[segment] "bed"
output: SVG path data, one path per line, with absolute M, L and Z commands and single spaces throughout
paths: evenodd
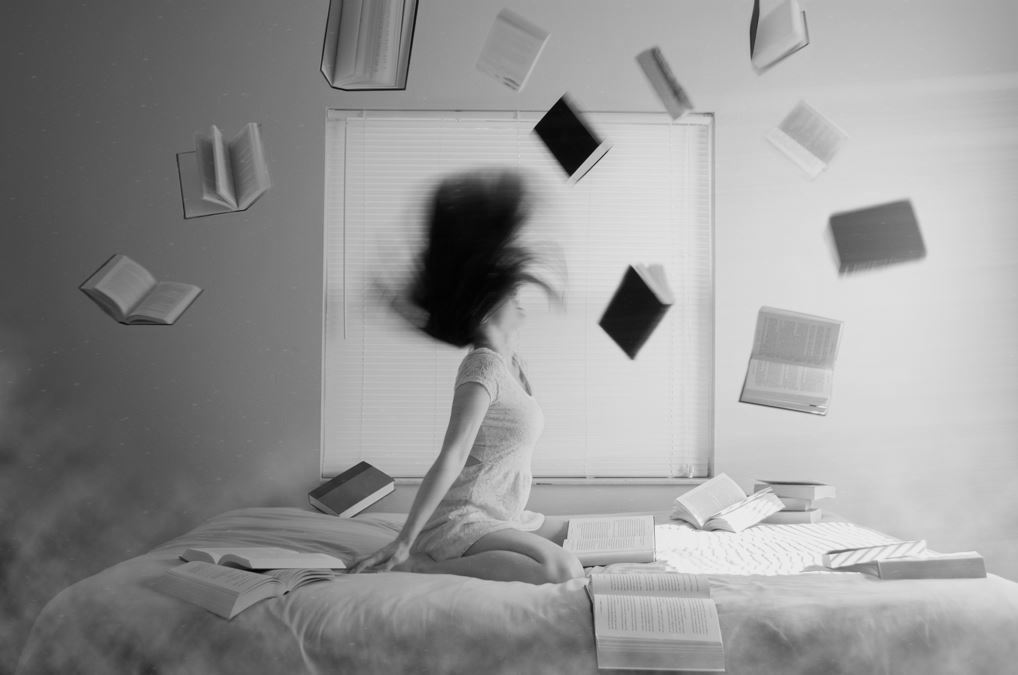
M 348 520 L 296 508 L 245 508 L 224 513 L 169 542 L 81 581 L 58 593 L 40 612 L 22 655 L 18 673 L 199 673 L 596 673 L 597 669 L 590 604 L 583 579 L 540 586 L 398 572 L 340 576 L 333 581 L 307 585 L 286 596 L 261 602 L 229 621 L 154 590 L 153 580 L 179 562 L 178 555 L 188 546 L 223 544 L 273 545 L 332 553 L 347 560 L 375 549 L 395 537 L 404 516 L 397 514 L 364 514 Z M 825 548 L 890 540 L 884 534 L 848 523 L 758 526 L 737 535 L 700 532 L 663 517 L 658 520 L 658 560 L 652 568 L 707 573 L 723 631 L 727 673 L 755 674 L 843 673 L 862 674 L 1015 673 L 1018 665 L 1018 584 L 993 575 L 983 579 L 883 581 L 855 573 L 821 572 L 811 566 Z

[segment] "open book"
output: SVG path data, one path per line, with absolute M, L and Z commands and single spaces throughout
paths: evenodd
M 195 560 L 170 569 L 154 581 L 156 589 L 174 597 L 200 606 L 226 619 L 230 619 L 259 601 L 283 595 L 306 584 L 334 578 L 334 573 L 329 570 L 317 569 L 282 569 L 259 573 Z
M 654 519 L 652 515 L 637 515 L 633 516 L 614 516 L 570 518 L 563 548 L 575 554 L 583 566 L 605 565 L 622 562 L 649 563 L 655 560 L 656 545 Z
M 513 90 L 519 91 L 524 87 L 549 37 L 549 33 L 508 9 L 503 9 L 497 16 L 488 35 L 477 64 L 479 70 L 493 77 Z
M 197 286 L 179 282 L 157 281 L 145 267 L 123 254 L 115 254 L 98 270 L 80 285 L 80 289 L 117 321 L 124 324 L 152 324 L 169 325 L 174 323 L 203 290 Z
M 599 322 L 601 327 L 630 358 L 634 359 L 675 301 L 662 265 L 629 265 Z
M 331 87 L 346 90 L 385 89 L 405 89 L 417 9 L 418 0 L 330 0 L 320 69 Z
M 724 650 L 718 614 L 705 576 L 679 573 L 632 573 L 628 574 L 592 574 L 588 588 L 593 602 L 594 624 L 598 667 L 604 669 L 630 669 L 723 671 L 725 667 Z
M 671 518 L 684 521 L 699 529 L 708 530 L 723 530 L 731 532 L 739 532 L 760 522 L 783 508 L 783 504 L 769 487 L 747 496 L 737 483 L 726 474 L 720 474 L 677 497 L 674 502 Z
M 763 306 L 759 311 L 752 353 L 740 401 L 822 415 L 827 413 L 832 389 L 833 369 L 838 350 L 842 321 Z
M 313 552 L 305 552 L 277 547 L 259 547 L 232 546 L 228 547 L 194 547 L 186 549 L 180 556 L 184 561 L 202 561 L 220 565 L 231 566 L 254 570 L 291 569 L 311 568 L 324 569 L 346 569 L 345 563 L 340 559 L 328 554 Z
M 809 38 L 805 12 L 801 10 L 797 0 L 783 0 L 760 18 L 760 0 L 754 0 L 754 4 L 750 27 L 750 50 L 752 66 L 761 73 L 809 44 Z
M 218 126 L 212 125 L 207 135 L 195 134 L 195 151 L 177 154 L 185 219 L 245 210 L 272 187 L 258 123 L 249 123 L 227 143 Z

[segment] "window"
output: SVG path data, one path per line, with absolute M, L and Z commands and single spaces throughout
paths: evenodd
M 566 311 L 550 308 L 538 290 L 523 295 L 529 313 L 520 348 L 534 392 L 545 413 L 545 430 L 534 455 L 534 476 L 583 478 L 616 477 L 674 478 L 711 475 L 713 452 L 714 300 L 713 257 L 713 117 L 688 114 L 676 122 L 657 114 L 589 114 L 588 120 L 614 147 L 581 181 L 571 185 L 532 130 L 539 113 L 331 111 L 327 119 L 322 427 L 322 473 L 328 477 L 363 459 L 395 476 L 421 476 L 437 456 L 447 423 L 456 369 L 466 351 L 439 344 L 406 326 L 378 298 L 376 280 L 399 280 L 412 266 L 421 241 L 425 208 L 432 188 L 446 175 L 475 167 L 512 167 L 526 175 L 535 196 L 535 209 L 525 234 L 532 241 L 558 244 L 568 264 Z M 628 358 L 596 324 L 629 263 L 662 263 L 677 300 L 635 360 Z

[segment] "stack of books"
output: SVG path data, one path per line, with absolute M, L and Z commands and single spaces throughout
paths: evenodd
M 818 482 L 794 481 L 757 480 L 754 489 L 758 491 L 769 487 L 785 506 L 781 510 L 767 517 L 763 522 L 771 524 L 789 524 L 812 523 L 820 521 L 822 517 L 822 511 L 816 504 L 821 500 L 835 497 L 835 486 Z

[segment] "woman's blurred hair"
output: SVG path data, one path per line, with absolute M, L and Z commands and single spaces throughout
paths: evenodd
M 520 241 L 519 234 L 529 215 L 530 201 L 525 180 L 520 174 L 509 170 L 489 170 L 462 173 L 445 178 L 433 192 L 427 223 L 427 241 L 419 260 L 417 273 L 411 287 L 409 299 L 426 317 L 421 328 L 432 337 L 458 347 L 474 344 L 484 318 L 507 299 L 519 285 L 530 282 L 540 285 L 553 297 L 558 297 L 558 291 L 533 271 L 540 262 L 537 255 Z

